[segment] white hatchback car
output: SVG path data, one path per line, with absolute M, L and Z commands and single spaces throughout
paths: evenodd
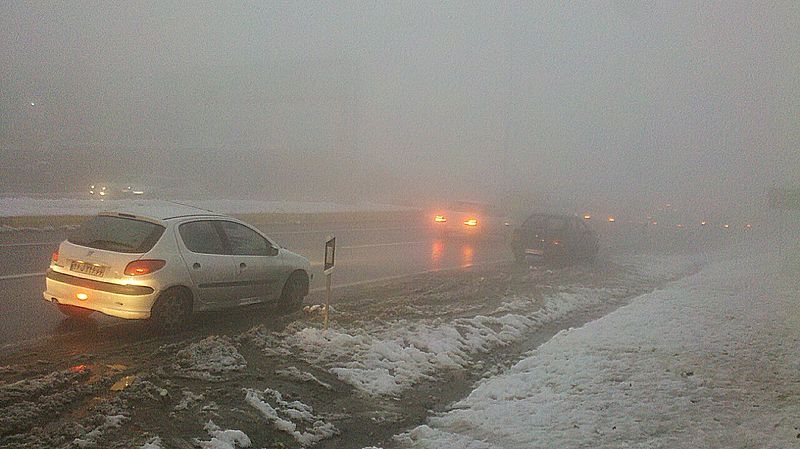
M 310 263 L 306 258 L 280 247 L 256 229 L 234 218 L 190 207 L 171 205 L 167 208 L 152 207 L 122 212 L 103 212 L 82 225 L 75 233 L 62 243 L 53 255 L 46 277 L 44 299 L 53 303 L 65 314 L 74 317 L 86 317 L 95 310 L 108 315 L 129 319 L 149 319 L 157 326 L 164 329 L 179 327 L 187 322 L 193 312 L 268 301 L 281 301 L 289 308 L 297 308 L 308 293 L 311 276 Z

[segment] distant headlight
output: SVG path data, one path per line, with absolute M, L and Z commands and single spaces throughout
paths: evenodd
M 464 225 L 469 226 L 477 226 L 478 222 L 478 220 L 474 218 L 471 218 L 464 221 Z
M 443 215 L 437 215 L 434 217 L 434 221 L 438 223 L 442 223 L 447 222 L 447 220 L 445 216 Z

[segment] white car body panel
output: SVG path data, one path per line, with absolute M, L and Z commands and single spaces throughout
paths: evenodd
M 311 278 L 310 263 L 306 258 L 281 248 L 257 229 L 231 217 L 194 211 L 194 216 L 184 207 L 180 216 L 160 218 L 149 216 L 103 213 L 99 214 L 152 222 L 165 227 L 164 233 L 147 253 L 125 253 L 85 247 L 66 241 L 60 243 L 58 262 L 51 262 L 46 279 L 46 289 L 42 296 L 47 301 L 95 310 L 108 315 L 129 319 L 146 319 L 150 317 L 150 310 L 161 292 L 171 287 L 182 286 L 192 291 L 194 311 L 212 310 L 249 303 L 273 300 L 278 298 L 289 275 L 296 270 L 303 270 Z M 193 253 L 186 248 L 178 232 L 179 224 L 199 220 L 220 220 L 236 222 L 253 230 L 279 250 L 276 256 L 217 255 Z M 167 261 L 162 268 L 152 273 L 136 276 L 125 275 L 124 270 L 128 263 L 142 259 L 155 259 Z M 70 270 L 73 261 L 91 264 L 104 269 L 101 275 Z M 258 290 L 257 284 L 269 285 L 270 289 Z M 78 299 L 79 294 L 86 295 L 86 299 Z M 159 212 L 169 216 L 168 209 Z M 238 268 L 244 262 L 246 269 Z

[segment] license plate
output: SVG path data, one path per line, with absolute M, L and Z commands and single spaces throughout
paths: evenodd
M 525 252 L 525 254 L 530 255 L 535 255 L 540 256 L 544 254 L 543 250 L 539 249 L 526 249 Z
M 70 271 L 86 274 L 94 276 L 101 277 L 104 275 L 105 267 L 87 263 L 75 261 L 72 261 L 70 267 Z

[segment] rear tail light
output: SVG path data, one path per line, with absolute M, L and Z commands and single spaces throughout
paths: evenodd
M 471 218 L 464 221 L 464 225 L 469 226 L 477 226 L 478 222 L 477 219 L 473 218 Z
M 442 223 L 447 222 L 447 218 L 443 215 L 435 215 L 434 220 L 434 221 L 438 223 Z
M 166 265 L 166 261 L 162 260 L 151 260 L 146 259 L 142 260 L 139 260 L 129 263 L 124 270 L 125 275 L 133 276 L 150 274 L 160 269 Z
M 57 250 L 52 253 L 51 259 L 53 262 L 57 262 L 59 258 L 59 251 Z

